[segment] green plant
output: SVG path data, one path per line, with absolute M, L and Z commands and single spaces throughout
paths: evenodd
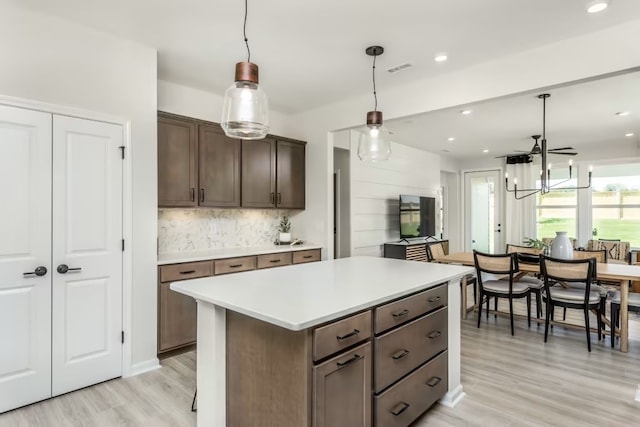
M 547 248 L 547 245 L 541 240 L 533 238 L 525 237 L 523 240 L 523 244 L 528 245 L 526 246 L 532 247 L 538 249 L 543 249 Z
M 281 219 L 278 227 L 278 231 L 282 233 L 289 233 L 291 228 L 291 224 L 289 219 L 287 215 L 283 215 Z

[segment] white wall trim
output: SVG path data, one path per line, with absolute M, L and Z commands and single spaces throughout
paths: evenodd
M 126 152 L 123 171 L 123 237 L 129 244 L 125 246 L 125 250 L 123 254 L 122 311 L 122 326 L 125 333 L 125 340 L 122 351 L 122 377 L 133 375 L 131 338 L 132 332 L 132 255 L 131 247 L 132 237 L 132 185 L 131 172 L 132 168 L 131 159 L 131 130 L 130 121 L 123 118 L 88 110 L 69 107 L 38 101 L 23 99 L 0 94 L 0 104 L 47 113 L 116 124 L 123 126 L 123 143 Z
M 127 376 L 134 376 L 151 371 L 161 368 L 158 358 L 154 358 L 145 361 L 136 363 L 132 365 L 131 364 L 130 375 Z

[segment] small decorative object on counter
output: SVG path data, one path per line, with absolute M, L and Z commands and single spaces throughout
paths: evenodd
M 283 215 L 280 222 L 278 229 L 279 233 L 279 242 L 283 243 L 287 243 L 291 241 L 291 232 L 290 234 L 291 225 L 290 221 L 287 215 Z
M 558 231 L 551 245 L 551 257 L 562 259 L 573 259 L 573 247 L 571 241 L 567 235 L 567 232 L 562 231 Z

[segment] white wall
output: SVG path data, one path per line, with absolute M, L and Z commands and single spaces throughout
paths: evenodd
M 389 160 L 382 162 L 361 162 L 357 155 L 359 133 L 351 130 L 351 204 L 352 208 L 351 219 L 351 255 L 364 255 L 383 256 L 383 243 L 399 240 L 399 194 L 436 197 L 440 186 L 440 159 L 437 155 L 397 143 L 391 145 L 392 154 Z M 440 228 L 436 223 L 436 231 Z
M 132 253 L 133 276 L 132 289 L 132 330 L 128 331 L 132 346 L 132 364 L 147 367 L 156 360 L 156 232 L 157 187 L 156 170 L 156 52 L 152 49 L 100 33 L 87 28 L 51 17 L 10 7 L 4 4 L 0 16 L 0 55 L 3 59 L 0 69 L 0 95 L 42 102 L 112 115 L 130 122 L 132 171 L 132 225 L 133 241 L 128 243 Z
M 396 118 L 539 89 L 640 66 L 640 19 L 601 31 L 565 40 L 440 76 L 392 88 L 377 88 L 384 95 L 385 103 L 380 106 L 387 119 Z M 300 224 L 316 243 L 325 245 L 332 240 L 331 220 L 332 216 L 331 183 L 333 138 L 331 132 L 364 124 L 370 101 L 369 95 L 363 95 L 296 115 L 294 121 L 304 139 L 308 141 L 307 186 L 307 210 L 299 216 Z M 544 64 L 544 66 L 532 66 L 532 64 Z

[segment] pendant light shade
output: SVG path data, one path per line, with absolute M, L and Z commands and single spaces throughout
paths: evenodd
M 358 157 L 363 161 L 383 161 L 389 158 L 391 151 L 389 139 L 389 132 L 382 124 L 382 112 L 376 111 L 371 111 L 367 113 L 367 125 L 361 129 L 358 147 Z
M 227 136 L 234 138 L 250 140 L 263 138 L 267 135 L 269 128 L 269 112 L 267 96 L 258 83 L 258 66 L 249 62 L 241 62 L 236 64 L 235 81 L 225 92 L 221 124 Z
M 245 0 L 244 27 L 243 26 L 244 38 L 247 49 L 247 61 L 237 63 L 235 67 L 235 77 L 234 82 L 225 92 L 221 121 L 221 125 L 226 135 L 232 138 L 252 140 L 265 138 L 269 130 L 269 112 L 267 96 L 259 86 L 258 66 L 251 62 L 251 55 L 246 30 L 248 10 L 248 0 Z
M 382 111 L 377 111 L 377 97 L 375 79 L 375 67 L 376 57 L 384 52 L 384 48 L 380 46 L 371 46 L 366 49 L 367 55 L 374 57 L 373 62 L 373 90 L 375 103 L 374 110 L 367 113 L 366 126 L 360 130 L 360 134 L 357 153 L 360 160 L 374 162 L 388 160 L 391 153 L 389 134 L 388 130 L 383 125 Z

